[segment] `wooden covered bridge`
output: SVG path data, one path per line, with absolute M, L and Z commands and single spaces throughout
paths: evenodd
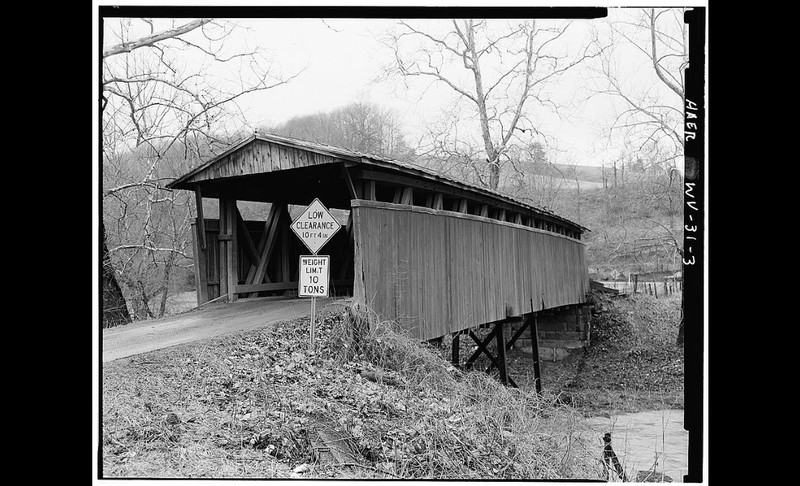
M 582 234 L 587 229 L 553 213 L 490 190 L 454 180 L 420 166 L 306 141 L 257 133 L 169 184 L 168 188 L 195 191 L 198 215 L 195 227 L 195 271 L 199 304 L 221 297 L 231 301 L 259 296 L 298 294 L 298 256 L 309 253 L 290 228 L 293 212 L 317 198 L 335 214 L 343 226 L 319 253 L 330 255 L 332 291 L 337 295 L 352 295 L 354 301 L 368 306 L 385 319 L 395 319 L 420 340 L 441 340 L 442 336 L 453 335 L 453 360 L 458 365 L 458 335 L 470 335 L 480 347 L 467 361 L 468 365 L 483 351 L 499 368 L 502 381 L 514 383 L 505 373 L 505 353 L 527 327 L 536 353 L 536 316 L 582 304 L 590 287 Z M 243 220 L 236 202 L 241 201 L 271 203 L 264 221 Z M 219 219 L 204 218 L 203 198 L 219 199 Z M 570 330 L 582 339 L 589 338 L 586 323 L 578 318 Z M 471 329 L 481 326 L 493 328 L 487 337 L 479 339 Z M 490 340 L 498 342 L 496 357 L 487 352 Z

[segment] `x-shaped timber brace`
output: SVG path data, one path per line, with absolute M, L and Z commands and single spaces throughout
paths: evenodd
M 230 301 L 234 301 L 241 297 L 257 297 L 260 292 L 282 292 L 287 293 L 297 289 L 298 284 L 296 280 L 291 280 L 289 228 L 291 221 L 287 203 L 273 203 L 263 227 L 260 238 L 254 240 L 233 199 L 220 198 L 219 232 L 216 237 L 219 247 L 217 254 L 217 263 L 220 274 L 218 298 L 226 298 Z M 347 236 L 347 250 L 344 256 L 343 264 L 338 271 L 336 278 L 331 280 L 331 288 L 352 285 L 352 278 L 348 278 L 347 271 L 352 268 L 354 246 L 352 213 L 344 229 Z M 206 224 L 202 209 L 202 196 L 199 188 L 196 193 L 198 208 L 197 246 L 196 251 L 198 255 L 207 251 L 208 245 L 206 241 Z M 207 256 L 197 257 L 199 290 L 198 299 L 204 303 L 209 300 L 208 284 L 203 276 L 207 276 Z M 246 254 L 249 262 L 243 284 L 239 283 L 239 252 Z M 269 264 L 277 258 L 277 281 L 273 282 L 267 272 Z
M 511 321 L 505 320 L 494 323 L 493 328 L 489 334 L 482 340 L 471 330 L 460 331 L 453 334 L 452 341 L 452 354 L 451 361 L 454 367 L 460 367 L 459 353 L 460 335 L 466 334 L 471 337 L 478 347 L 467 360 L 462 367 L 469 370 L 481 354 L 485 354 L 490 361 L 490 365 L 486 371 L 491 372 L 494 367 L 498 368 L 500 381 L 505 385 L 509 385 L 518 388 L 517 384 L 508 373 L 507 366 L 506 351 L 511 349 L 517 340 L 525 330 L 529 330 L 532 347 L 532 354 L 536 392 L 541 394 L 541 373 L 539 360 L 537 319 L 535 313 L 524 315 L 521 326 L 507 342 L 505 340 L 504 325 Z M 496 340 L 497 357 L 493 356 L 489 351 L 488 347 L 492 340 Z

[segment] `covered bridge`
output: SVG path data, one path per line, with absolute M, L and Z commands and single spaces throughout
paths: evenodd
M 490 336 L 506 341 L 501 324 L 512 320 L 523 324 L 509 342 L 513 343 L 530 319 L 541 311 L 582 304 L 590 287 L 582 234 L 587 229 L 553 213 L 496 192 L 449 178 L 421 166 L 306 141 L 257 133 L 232 146 L 227 151 L 170 183 L 167 188 L 190 190 L 196 193 L 198 216 L 195 226 L 195 268 L 199 304 L 225 295 L 229 301 L 258 296 L 297 293 L 299 256 L 309 253 L 290 228 L 294 206 L 306 206 L 316 198 L 333 211 L 344 227 L 319 251 L 330 256 L 332 288 L 337 295 L 352 295 L 355 302 L 367 305 L 385 319 L 395 319 L 420 340 L 435 340 L 451 334 L 469 334 L 475 326 L 496 325 Z M 236 201 L 271 202 L 265 221 L 244 221 Z M 219 219 L 204 218 L 202 198 L 219 199 Z

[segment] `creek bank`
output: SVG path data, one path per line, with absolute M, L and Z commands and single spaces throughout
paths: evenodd
M 683 426 L 683 410 L 669 409 L 589 418 L 585 420 L 586 429 L 582 438 L 598 449 L 602 448 L 602 435 L 611 432 L 612 447 L 629 479 L 644 482 L 649 474 L 653 480 L 658 478 L 660 482 L 683 482 L 683 476 L 688 473 L 688 433 Z

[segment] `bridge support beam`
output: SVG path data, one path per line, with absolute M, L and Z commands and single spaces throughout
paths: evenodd
M 238 242 L 236 214 L 236 200 L 228 198 L 219 198 L 219 234 L 217 238 L 219 246 L 220 295 L 228 294 L 228 301 L 232 302 L 236 300 L 237 296 L 235 292 L 235 287 L 238 282 L 238 267 L 237 263 L 238 253 Z
M 482 354 L 486 355 L 490 362 L 487 372 L 491 371 L 494 366 L 499 370 L 499 379 L 505 385 L 509 385 L 518 388 L 518 386 L 511 376 L 509 376 L 507 368 L 506 349 L 507 349 L 503 326 L 506 321 L 499 321 L 494 323 L 492 331 L 482 340 L 471 330 L 467 331 L 472 340 L 477 344 L 478 348 L 467 360 L 464 367 L 470 369 L 477 358 Z M 493 356 L 488 349 L 488 345 L 494 340 L 496 343 L 497 357 Z
M 469 335 L 476 344 L 477 348 L 464 364 L 464 368 L 471 369 L 475 361 L 483 354 L 489 359 L 490 364 L 486 371 L 490 372 L 496 368 L 499 374 L 499 380 L 505 385 L 519 388 L 515 381 L 508 373 L 507 360 L 507 351 L 513 348 L 516 341 L 524 334 L 525 330 L 529 330 L 532 347 L 532 353 L 535 388 L 537 393 L 541 393 L 542 389 L 541 373 L 538 348 L 537 327 L 537 317 L 535 313 L 530 313 L 520 317 L 521 325 L 509 339 L 505 338 L 505 324 L 510 324 L 512 320 L 499 321 L 492 324 L 492 330 L 485 338 L 481 339 L 471 330 L 464 332 Z M 462 332 L 453 334 L 452 341 L 452 365 L 459 368 L 459 337 Z M 497 356 L 492 355 L 488 347 L 494 341 Z
M 536 313 L 530 313 L 523 316 L 521 325 L 506 345 L 506 349 L 510 350 L 518 339 L 522 336 L 525 330 L 528 329 L 530 334 L 530 338 L 532 345 L 532 354 L 534 374 L 535 386 L 537 393 L 541 393 L 541 375 L 538 344 L 538 334 L 537 317 Z
M 454 367 L 458 368 L 460 365 L 460 358 L 459 354 L 460 350 L 460 332 L 453 333 L 451 344 L 451 363 Z

